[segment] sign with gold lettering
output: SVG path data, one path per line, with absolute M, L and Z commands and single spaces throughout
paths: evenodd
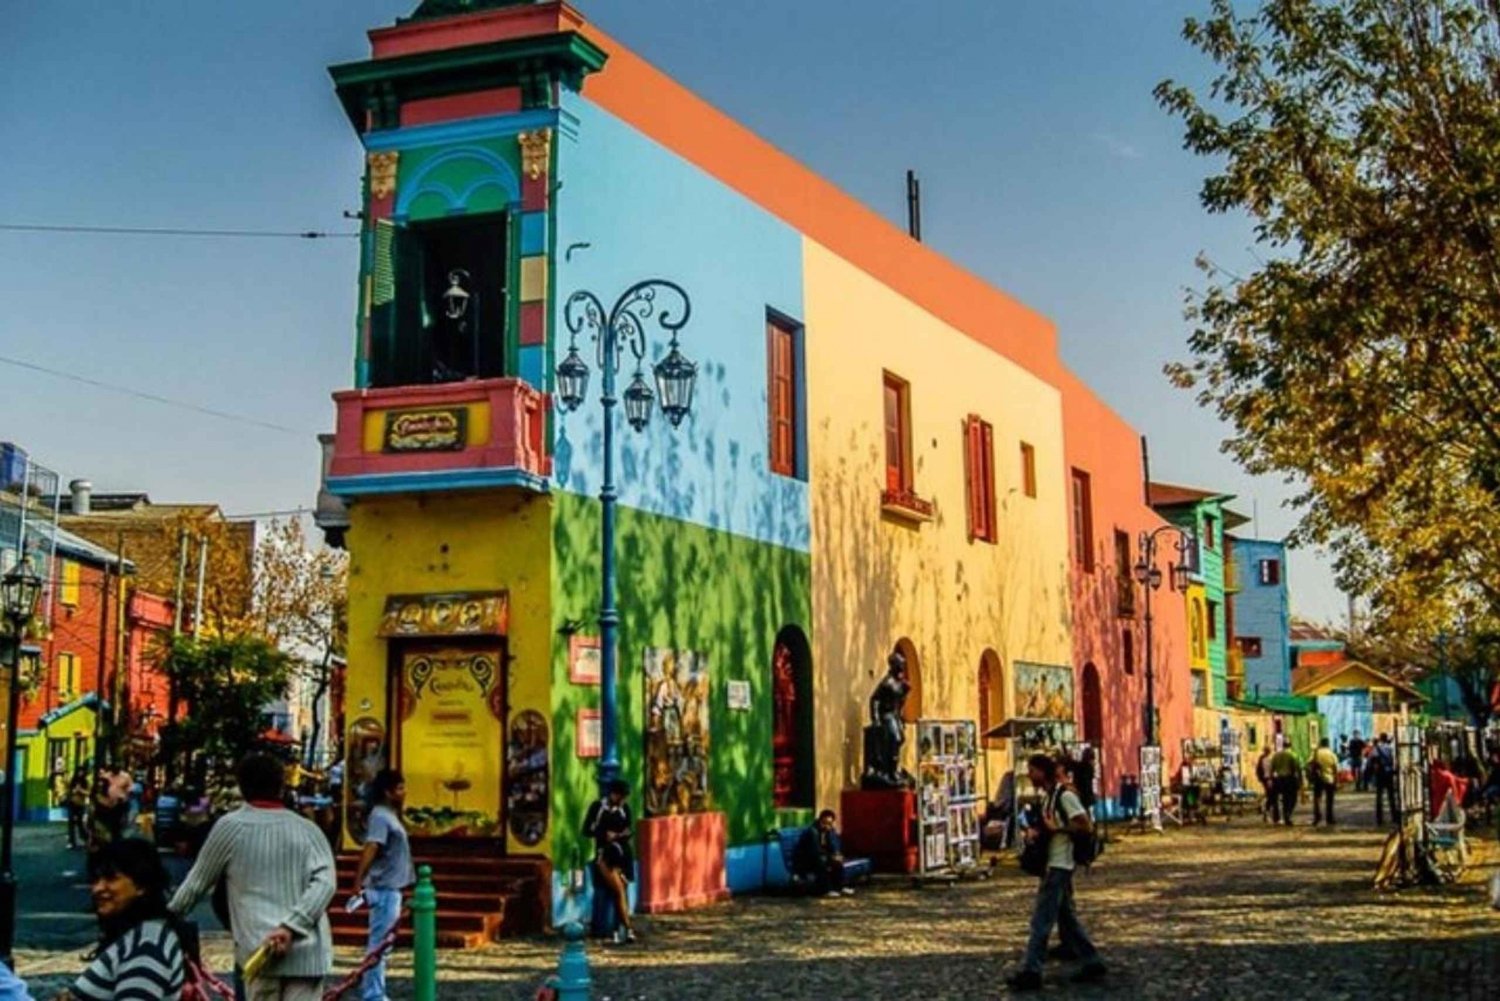
M 502 726 L 503 694 L 499 652 L 449 648 L 410 650 L 402 657 L 401 680 L 400 766 L 407 783 L 406 821 L 413 836 L 494 837 L 500 833 L 503 762 Z
M 463 593 L 409 595 L 392 595 L 387 598 L 379 633 L 383 638 L 478 636 L 505 636 L 508 631 L 508 596 L 506 592 L 469 592 Z
M 467 410 L 461 407 L 386 412 L 382 449 L 386 453 L 400 453 L 442 451 L 460 451 L 467 445 Z

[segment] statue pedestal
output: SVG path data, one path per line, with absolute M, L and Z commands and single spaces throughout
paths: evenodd
M 870 858 L 876 872 L 900 874 L 916 873 L 919 864 L 918 831 L 915 793 L 908 789 L 884 790 L 847 790 L 842 793 L 839 823 L 845 854 L 849 858 Z

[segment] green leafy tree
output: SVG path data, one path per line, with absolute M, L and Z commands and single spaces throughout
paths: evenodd
M 1345 589 L 1366 595 L 1378 624 L 1395 634 L 1426 641 L 1467 621 L 1494 619 L 1500 610 L 1500 139 L 1500 5 L 1492 0 L 1267 0 L 1243 17 L 1228 0 L 1213 0 L 1207 18 L 1187 20 L 1183 37 L 1217 64 L 1217 75 L 1202 93 L 1166 80 L 1154 92 L 1161 105 L 1185 124 L 1185 146 L 1217 164 L 1202 186 L 1201 202 L 1212 213 L 1241 213 L 1252 221 L 1262 264 L 1243 276 L 1200 260 L 1208 284 L 1188 297 L 1193 361 L 1168 367 L 1169 374 L 1233 429 L 1224 447 L 1254 474 L 1280 474 L 1299 486 L 1297 540 L 1327 546 Z
M 160 668 L 170 678 L 184 709 L 175 722 L 162 728 L 162 753 L 171 760 L 190 761 L 200 756 L 221 762 L 234 762 L 254 748 L 264 728 L 262 707 L 285 696 L 294 668 L 293 660 L 266 640 L 252 635 L 195 639 L 185 636 L 166 641 L 160 657 Z

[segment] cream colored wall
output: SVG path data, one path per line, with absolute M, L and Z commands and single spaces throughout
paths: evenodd
M 885 668 L 885 658 L 898 638 L 909 637 L 919 653 L 925 717 L 979 719 L 977 671 L 985 648 L 994 648 L 1004 667 L 1006 707 L 1013 706 L 1014 662 L 1072 664 L 1068 618 L 1067 517 L 1061 399 L 1058 390 L 939 320 L 812 241 L 804 242 L 804 287 L 813 570 L 813 634 L 819 804 L 836 805 L 839 791 L 858 784 L 868 697 Z M 934 521 L 911 526 L 882 515 L 879 497 L 884 486 L 883 370 L 909 381 L 914 490 L 937 507 Z M 963 421 L 972 412 L 994 425 L 998 544 L 968 541 Z M 1020 442 L 1035 447 L 1038 497 L 1023 496 Z M 1000 755 L 995 755 L 989 781 L 998 782 Z
M 551 721 L 550 524 L 549 501 L 513 493 L 461 493 L 366 499 L 352 506 L 347 543 L 350 555 L 348 674 L 346 726 L 363 716 L 372 716 L 390 728 L 396 724 L 388 712 L 388 642 L 377 635 L 387 595 L 502 590 L 509 591 L 510 714 L 532 708 Z M 539 846 L 523 846 L 506 835 L 509 852 L 550 854 L 550 831 Z

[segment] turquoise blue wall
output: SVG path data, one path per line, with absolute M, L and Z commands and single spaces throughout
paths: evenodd
M 1262 657 L 1244 656 L 1246 695 L 1291 694 L 1291 671 L 1289 637 L 1289 608 L 1286 549 L 1282 542 L 1236 538 L 1233 545 L 1234 563 L 1239 591 L 1229 597 L 1233 605 L 1236 636 L 1256 637 L 1261 640 Z M 1279 560 L 1281 567 L 1279 583 L 1274 585 L 1260 584 L 1259 565 L 1265 559 Z
M 810 540 L 807 483 L 769 472 L 765 324 L 768 307 L 799 321 L 803 316 L 802 241 L 798 233 L 713 178 L 576 94 L 564 94 L 563 113 L 570 127 L 559 130 L 557 160 L 560 187 L 555 196 L 554 320 L 550 326 L 553 363 L 567 350 L 568 338 L 561 311 L 568 296 L 580 289 L 593 291 L 607 306 L 637 280 L 656 277 L 677 281 L 692 297 L 693 315 L 682 335 L 682 351 L 700 365 L 694 412 L 674 431 L 657 411 L 645 432 L 637 434 L 619 421 L 618 477 L 622 504 L 779 546 L 806 551 Z M 574 414 L 558 413 L 554 422 L 554 482 L 559 490 L 588 495 L 598 494 L 602 448 L 597 366 L 592 344 L 580 347 L 592 370 L 588 402 Z M 665 338 L 656 337 L 647 365 L 666 354 Z

